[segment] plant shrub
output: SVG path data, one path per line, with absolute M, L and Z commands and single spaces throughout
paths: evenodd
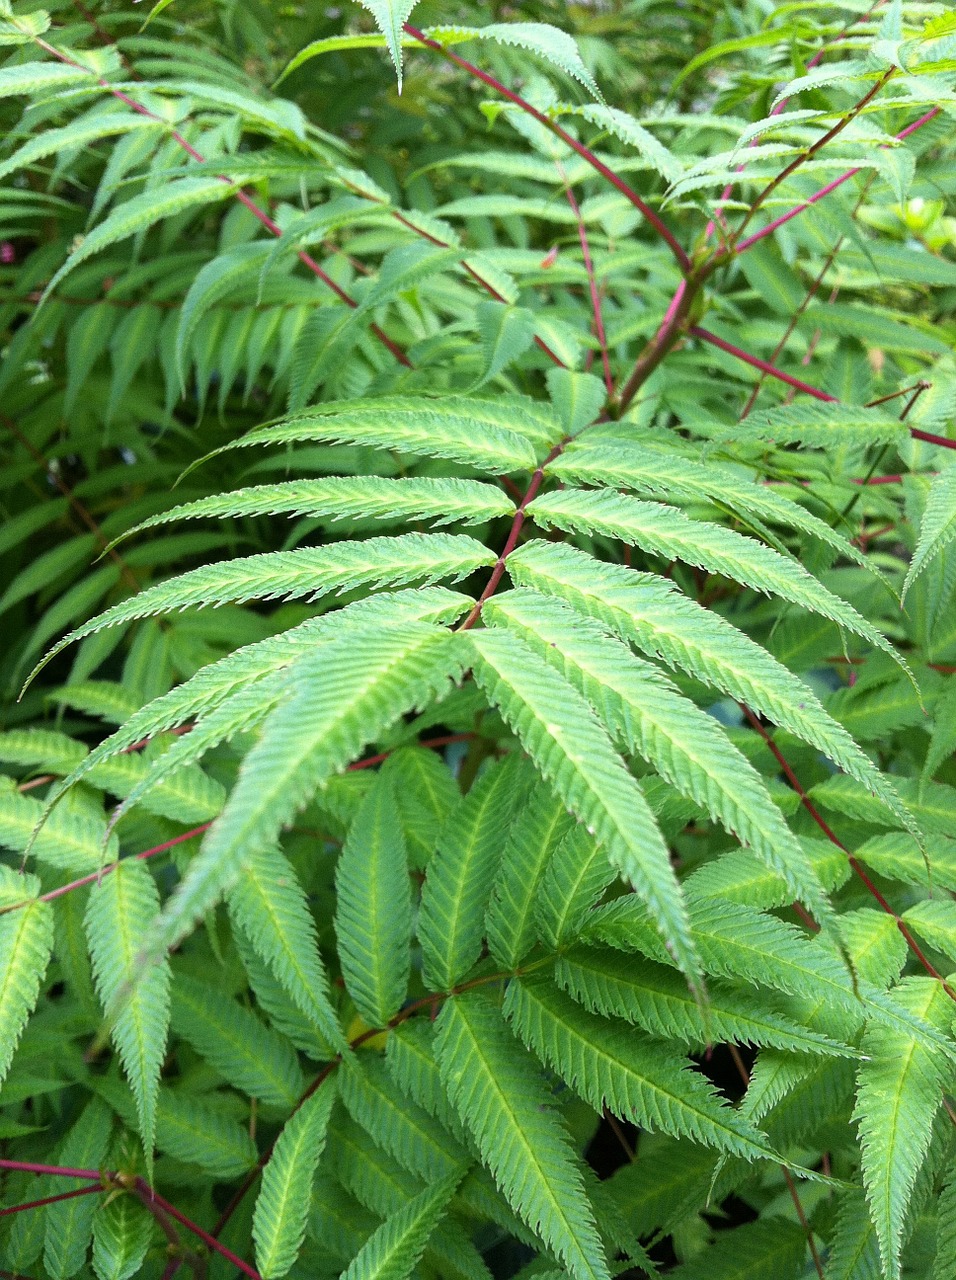
M 5 1276 L 387 1280 L 671 1273 L 682 1280 L 948 1278 L 956 1269 L 953 1109 L 956 893 L 956 470 L 953 466 L 956 22 L 944 4 L 523 3 L 517 7 L 364 0 L 365 7 L 163 0 L 145 14 L 115 2 L 0 3 L 5 140 L 0 157 L 0 279 L 5 729 L 0 735 L 0 1251 Z

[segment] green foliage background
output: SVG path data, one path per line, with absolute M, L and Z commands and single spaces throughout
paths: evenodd
M 955 155 L 956 23 L 946 4 L 604 0 L 578 4 L 363 0 L 364 6 L 243 1 L 0 3 L 0 394 L 3 731 L 0 746 L 0 1274 L 29 1277 L 424 1280 L 637 1276 L 944 1280 L 956 1271 L 956 983 L 956 576 Z

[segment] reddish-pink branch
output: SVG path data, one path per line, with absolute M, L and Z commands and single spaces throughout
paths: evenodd
M 836 403 L 837 398 L 806 383 L 781 370 L 769 362 L 752 355 L 700 326 L 694 326 L 689 329 L 690 334 L 707 342 L 768 375 L 772 376 L 822 401 Z
M 24 1172 L 40 1175 L 47 1174 L 55 1176 L 66 1176 L 99 1182 L 102 1176 L 99 1170 L 78 1169 L 70 1167 L 49 1165 L 40 1163 L 19 1161 L 7 1159 L 0 1159 L 0 1169 Z
M 89 1185 L 80 1188 L 5 1208 L 0 1209 L 0 1217 L 15 1214 L 62 1201 L 93 1194 L 99 1194 L 103 1191 L 103 1187 L 99 1185 Z
M 780 227 L 807 210 L 862 171 L 858 166 L 848 170 L 816 192 L 805 201 L 780 216 L 761 229 L 737 244 L 736 249 L 737 254 L 745 252 L 753 245 L 774 232 Z M 897 141 L 903 140 L 940 114 L 942 108 L 936 107 L 927 112 L 916 121 L 895 135 Z
M 411 25 L 406 23 L 402 29 L 426 47 L 434 50 L 478 80 L 502 95 L 558 137 L 621 193 L 639 211 L 669 247 L 683 272 L 688 272 L 692 264 L 686 252 L 657 214 L 615 171 L 601 161 L 590 149 L 579 142 L 558 124 L 518 94 L 509 89 L 495 77 L 456 54 Z
M 943 989 L 952 1000 L 956 1001 L 956 994 L 925 954 L 906 923 L 898 914 L 872 880 L 858 859 L 836 835 L 820 813 L 803 787 L 793 769 L 771 735 L 750 708 L 740 702 L 741 708 L 750 724 L 765 741 L 787 779 L 799 797 L 802 805 L 827 839 L 846 854 L 850 867 L 882 909 L 893 918 L 908 947 L 928 974 L 941 983 Z
M 588 282 L 595 334 L 598 341 L 605 384 L 608 396 L 613 396 L 614 388 L 602 311 L 601 298 L 595 272 L 585 223 L 578 202 L 561 166 L 559 165 L 565 184 L 565 193 L 575 218 Z
M 229 1249 L 160 1195 L 142 1178 L 136 1178 L 135 1183 L 135 1191 L 142 1202 L 148 1206 L 154 1204 L 223 1257 L 251 1280 L 262 1280 L 260 1273 L 241 1259 Z
M 355 299 L 337 284 L 305 250 L 297 250 L 296 254 L 300 261 L 342 301 L 353 310 L 359 305 Z M 97 84 L 138 114 L 166 125 L 166 121 L 143 104 L 111 85 L 101 77 L 96 77 Z M 236 199 L 274 236 L 281 237 L 282 230 L 267 213 L 263 210 L 242 190 L 236 189 L 233 193 Z M 371 323 L 370 330 L 400 364 L 411 368 L 411 362 L 401 349 L 377 324 Z M 59 61 L 94 75 L 87 68 L 42 39 L 37 39 L 36 43 Z M 168 130 L 170 136 L 192 159 L 205 164 L 205 157 L 177 130 Z M 225 175 L 216 175 L 225 183 L 233 185 L 232 179 Z

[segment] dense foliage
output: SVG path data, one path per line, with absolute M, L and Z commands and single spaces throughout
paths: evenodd
M 0 1274 L 31 1277 L 442 1280 L 665 1274 L 707 1280 L 946 1280 L 956 1272 L 956 980 L 956 518 L 956 217 L 956 20 L 945 3 L 610 0 L 496 2 L 161 0 L 149 14 L 119 0 L 1 1 L 0 472 L 4 719 L 0 750 Z

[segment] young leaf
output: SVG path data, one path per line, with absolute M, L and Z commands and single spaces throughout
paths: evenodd
M 408 862 L 403 832 L 396 821 L 396 797 L 388 778 L 379 776 L 373 783 L 351 825 L 337 865 L 335 926 L 343 978 L 360 1014 L 372 1027 L 384 1027 L 400 1008 L 406 996 L 411 966 L 412 904 Z
M 335 1097 L 334 1083 L 326 1082 L 294 1112 L 283 1128 L 263 1171 L 261 1188 L 256 1202 L 252 1228 L 256 1249 L 256 1264 L 264 1280 L 277 1280 L 288 1273 L 295 1264 L 304 1239 L 314 1176 L 324 1148 L 329 1118 Z
M 476 1140 L 483 1159 L 512 1207 L 558 1256 L 575 1280 L 606 1280 L 609 1274 L 581 1177 L 569 1141 L 528 1058 L 510 1034 L 496 1009 L 480 996 L 460 996 L 447 1001 L 439 1016 L 436 1050 L 443 1081 L 464 1125 Z

